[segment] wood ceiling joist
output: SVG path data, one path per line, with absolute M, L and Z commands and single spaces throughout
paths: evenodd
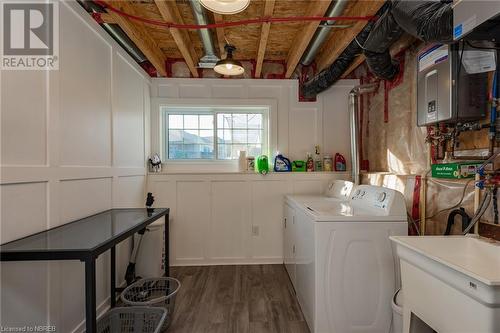
M 309 43 L 320 23 L 319 21 L 312 22 L 306 23 L 303 29 L 301 29 L 295 38 L 289 51 L 286 62 L 287 62 L 287 67 L 285 77 L 290 78 L 293 73 Z M 308 9 L 306 16 L 323 16 L 332 2 L 331 0 L 325 0 L 323 1 L 312 1 Z
M 271 24 L 270 22 L 266 22 L 262 24 L 261 33 L 259 43 L 256 60 L 255 75 L 256 78 L 259 78 L 261 75 L 263 62 L 265 55 Z M 275 0 L 267 0 L 265 2 L 264 13 L 263 17 L 271 17 L 273 14 L 275 4 Z
M 198 62 L 198 58 L 192 42 L 191 42 L 188 32 L 174 28 L 168 28 L 191 73 L 195 77 L 199 77 L 198 71 L 196 67 Z M 155 0 L 154 1 L 163 19 L 168 22 L 184 24 L 183 20 L 175 1 Z
M 167 76 L 166 65 L 166 57 L 154 40 L 150 37 L 142 23 L 134 23 L 120 15 L 119 15 L 114 12 L 109 12 L 109 16 L 112 21 L 120 26 L 121 28 L 136 45 L 156 69 L 159 75 L 165 77 Z M 116 8 L 133 15 L 136 15 L 136 11 L 130 3 L 126 1 L 119 1 L 113 2 L 107 1 Z
M 316 58 L 316 62 L 318 70 L 322 70 L 335 61 L 338 57 L 355 37 L 361 32 L 367 23 L 366 21 L 358 21 L 350 29 L 334 33 L 325 44 Z M 370 1 L 359 1 L 349 14 L 349 16 L 368 16 L 375 15 L 385 2 L 385 0 L 374 0 Z
M 219 51 L 219 55 L 221 59 L 222 59 L 225 53 L 225 51 L 224 47 L 226 43 L 225 38 L 225 34 L 224 29 L 225 28 L 221 27 L 220 28 L 216 28 L 216 34 Z M 223 23 L 223 17 L 222 15 L 217 13 L 213 13 L 215 23 Z

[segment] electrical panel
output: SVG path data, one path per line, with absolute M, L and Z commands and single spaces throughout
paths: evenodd
M 424 126 L 439 123 L 453 123 L 479 120 L 486 116 L 488 96 L 488 71 L 495 70 L 495 52 L 470 48 L 464 43 L 452 45 L 437 44 L 426 48 L 418 54 L 417 65 L 417 125 Z

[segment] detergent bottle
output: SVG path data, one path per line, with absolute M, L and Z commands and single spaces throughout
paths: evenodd
M 278 152 L 278 154 L 275 158 L 274 165 L 274 171 L 277 172 L 289 172 L 292 170 L 292 166 L 290 160 Z
M 335 155 L 335 159 L 334 163 L 335 171 L 345 171 L 346 169 L 346 161 L 344 157 L 341 154 L 337 153 Z

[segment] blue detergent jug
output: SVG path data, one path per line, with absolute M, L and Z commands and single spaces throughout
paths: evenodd
M 274 166 L 274 171 L 277 172 L 289 172 L 292 170 L 292 166 L 290 160 L 282 155 L 280 154 L 279 154 L 275 157 Z

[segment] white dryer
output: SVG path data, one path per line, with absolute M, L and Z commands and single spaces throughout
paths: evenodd
M 307 322 L 312 332 L 327 333 L 390 333 L 392 312 L 391 299 L 399 283 L 399 278 L 397 257 L 389 239 L 390 235 L 407 235 L 407 214 L 403 196 L 399 192 L 381 187 L 363 185 L 359 185 L 353 191 L 347 200 L 334 200 L 326 197 L 286 196 L 285 217 L 294 221 L 285 228 L 285 246 L 293 246 L 292 251 L 285 252 L 285 264 L 295 288 L 298 299 Z

